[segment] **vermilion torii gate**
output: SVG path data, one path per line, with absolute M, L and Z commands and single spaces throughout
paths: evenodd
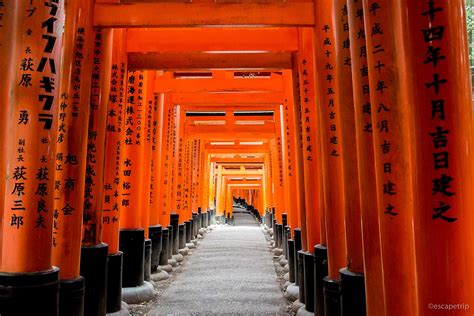
M 234 191 L 261 212 L 275 213 L 276 224 L 282 225 L 286 214 L 300 268 L 294 276 L 305 310 L 320 315 L 435 315 L 449 303 L 454 315 L 463 315 L 474 302 L 472 189 L 474 180 L 472 161 L 473 124 L 464 1 L 354 0 L 226 3 L 203 0 L 181 3 L 128 0 L 38 0 L 24 1 L 0 0 L 0 69 L 4 77 L 0 91 L 3 155 L 0 164 L 6 182 L 0 184 L 1 216 L 0 315 L 101 315 L 121 310 L 121 299 L 148 286 L 146 282 L 180 256 L 179 249 L 197 235 L 191 228 L 215 212 L 230 211 Z M 259 181 L 230 180 L 237 177 L 259 176 Z M 239 167 L 257 163 L 258 172 Z M 239 166 L 234 175 L 226 166 L 231 164 Z

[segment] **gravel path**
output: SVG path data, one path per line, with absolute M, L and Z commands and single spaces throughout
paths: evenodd
M 251 215 L 241 212 L 236 209 L 234 214 L 235 226 L 218 226 L 204 238 L 199 246 L 183 267 L 182 271 L 157 300 L 148 315 L 285 315 L 286 304 L 281 292 L 270 250 L 261 228 L 257 224 Z

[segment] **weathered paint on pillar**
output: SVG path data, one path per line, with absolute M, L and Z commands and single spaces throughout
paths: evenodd
M 108 244 L 109 254 L 116 254 L 119 250 L 119 230 L 120 212 L 123 198 L 122 195 L 121 170 L 122 166 L 121 159 L 121 152 L 124 145 L 121 140 L 123 128 L 125 93 L 126 93 L 127 69 L 127 57 L 125 49 L 126 41 L 126 29 L 112 29 L 113 45 L 111 65 L 110 91 L 107 104 L 107 112 L 105 150 L 106 163 L 104 164 L 103 181 L 104 189 L 102 203 L 102 238 L 104 242 Z
M 142 140 L 144 144 L 143 153 L 143 163 L 141 168 L 143 169 L 142 192 L 141 223 L 141 227 L 143 227 L 145 231 L 145 239 L 148 239 L 148 227 L 150 226 L 151 184 L 152 141 L 152 126 L 154 118 L 154 88 L 155 72 L 151 71 L 146 71 L 146 73 L 143 90 L 143 112 L 144 128 L 142 134 Z
M 89 123 L 87 150 L 87 160 L 84 199 L 83 234 L 82 246 L 89 246 L 101 244 L 102 236 L 102 211 L 105 149 L 105 142 L 107 118 L 107 107 L 109 100 L 111 74 L 112 44 L 113 38 L 111 29 L 97 29 L 94 33 L 94 49 Z
M 451 303 L 461 305 L 449 311 L 449 315 L 466 315 L 474 305 L 474 276 L 472 272 L 474 232 L 472 226 L 474 215 L 472 211 L 474 179 L 473 158 L 473 130 L 472 101 L 464 1 L 460 0 L 446 1 L 437 1 L 402 1 L 401 22 L 402 31 L 395 27 L 397 55 L 404 47 L 406 66 L 404 75 L 409 79 L 403 82 L 404 88 L 410 89 L 413 95 L 410 103 L 414 111 L 416 146 L 416 167 L 417 203 L 414 208 L 415 248 L 419 301 L 418 315 L 437 315 L 441 313 L 433 304 Z
M 11 43 L 13 51 L 11 57 L 8 61 L 11 65 L 13 72 L 9 78 L 11 83 L 2 88 L 2 103 L 8 111 L 5 130 L 9 134 L 4 155 L 6 164 L 4 169 L 5 185 L 4 194 L 2 238 L 2 272 L 20 273 L 51 270 L 52 252 L 51 246 L 52 238 L 54 168 L 55 140 L 59 99 L 59 87 L 55 83 L 59 82 L 60 51 L 62 40 L 61 33 L 64 22 L 64 1 L 49 6 L 41 1 L 28 2 L 17 2 L 17 9 L 13 9 L 10 3 L 5 5 L 15 17 L 12 22 L 10 13 L 3 15 L 0 22 L 5 28 L 0 33 L 6 32 L 12 23 L 9 35 L 13 39 Z M 7 57 L 8 52 L 2 51 L 2 59 Z M 7 68 L 2 76 L 8 76 Z M 7 100 L 4 92 L 10 94 Z
M 83 214 L 88 133 L 93 55 L 92 0 L 78 0 L 66 3 L 66 17 L 61 69 L 59 116 L 56 143 L 57 143 L 55 160 L 56 164 L 54 175 L 54 194 L 53 253 L 53 264 L 60 268 L 60 278 L 64 280 L 73 279 L 79 277 Z
M 347 0 L 337 0 L 334 2 L 335 22 L 335 41 L 336 67 L 337 84 L 336 89 L 338 95 L 341 136 L 340 143 L 341 144 L 343 169 L 343 189 L 345 221 L 345 233 L 347 253 L 347 267 L 351 272 L 360 273 L 364 273 L 363 261 L 361 219 L 359 188 L 359 180 L 357 158 L 357 151 L 355 131 L 355 117 L 351 61 L 350 38 L 350 33 L 348 17 L 349 13 L 347 5 Z
M 320 243 L 321 233 L 321 224 L 320 220 L 322 211 L 324 208 L 321 204 L 320 190 L 321 180 L 319 147 L 320 127 L 318 127 L 317 108 L 318 103 L 316 99 L 315 88 L 315 80 L 314 37 L 314 31 L 310 28 L 304 28 L 300 30 L 300 52 L 298 60 L 299 72 L 299 96 L 301 107 L 301 111 L 303 147 L 304 185 L 305 189 L 306 241 L 306 245 L 303 245 L 303 249 L 311 251 L 315 245 Z
M 408 100 L 404 84 L 407 79 L 398 70 L 404 67 L 404 61 L 399 59 L 401 52 L 397 49 L 398 31 L 402 22 L 397 14 L 400 1 L 381 1 L 364 0 L 363 4 L 367 46 L 366 51 L 368 63 L 374 148 L 377 196 L 380 224 L 382 268 L 384 280 L 385 315 L 418 315 L 418 303 L 416 279 L 413 217 L 414 213 L 413 168 L 411 112 L 413 107 Z
M 362 2 L 358 0 L 348 0 L 352 74 L 355 115 L 355 131 L 358 163 L 360 202 L 362 225 L 363 251 L 367 315 L 384 315 L 384 296 L 382 272 L 382 265 L 380 253 L 380 243 L 379 220 L 376 193 L 374 151 L 369 82 L 369 75 L 367 63 L 367 56 L 364 52 L 366 44 Z
M 146 108 L 144 91 L 146 79 L 145 81 L 146 72 L 133 70 L 128 72 L 127 86 L 126 91 L 126 102 L 124 110 L 125 114 L 123 125 L 121 159 L 122 166 L 121 173 L 122 198 L 120 228 L 123 229 L 136 229 L 141 227 L 141 213 L 143 202 L 142 196 L 143 184 L 143 156 L 145 144 L 144 134 L 146 118 Z
M 335 20 L 334 4 L 330 2 L 319 2 L 316 8 L 316 16 L 320 17 L 315 25 L 316 37 L 316 56 L 318 72 L 316 76 L 317 86 L 317 97 L 320 106 L 322 141 L 322 160 L 324 176 L 325 208 L 326 227 L 328 255 L 328 262 L 329 278 L 335 280 L 339 279 L 339 270 L 347 265 L 344 219 L 344 200 L 343 163 L 342 159 L 343 151 L 341 144 L 342 133 L 340 105 L 338 95 L 338 82 L 336 57 Z

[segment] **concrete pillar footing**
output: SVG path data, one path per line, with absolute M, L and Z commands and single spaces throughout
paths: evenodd
M 281 248 L 276 248 L 274 249 L 273 250 L 273 254 L 274 256 L 278 256 L 278 257 L 282 255 L 283 251 Z
M 184 260 L 184 256 L 183 255 L 178 253 L 178 254 L 172 256 L 173 258 L 174 259 L 175 259 L 177 263 L 182 262 Z
M 299 288 L 295 283 L 291 283 L 286 289 L 284 296 L 288 299 L 293 302 L 297 301 L 299 297 Z
M 155 282 L 157 282 L 169 279 L 169 275 L 167 271 L 163 270 L 161 270 L 155 273 L 151 274 L 151 280 Z
M 188 247 L 184 247 L 186 248 L 180 249 L 178 250 L 179 254 L 181 254 L 183 256 L 187 256 L 189 253 L 189 249 Z
M 171 265 L 169 264 L 168 264 L 164 266 L 160 266 L 158 267 L 159 269 L 168 273 L 172 272 L 172 270 L 173 270 Z
M 190 243 L 186 243 L 186 248 L 191 249 L 195 249 L 195 244 L 191 242 Z
M 131 304 L 136 304 L 151 300 L 155 294 L 154 286 L 150 282 L 144 281 L 143 285 L 135 287 L 128 287 L 122 288 L 122 298 L 126 303 Z
M 172 258 L 174 259 L 169 259 L 168 262 L 168 264 L 172 266 L 174 268 L 178 266 L 178 261 L 177 263 L 176 259 Z

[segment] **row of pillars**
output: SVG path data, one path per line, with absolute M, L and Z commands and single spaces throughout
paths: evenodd
M 283 246 L 290 263 L 290 280 L 299 285 L 300 299 L 307 311 L 320 315 L 433 315 L 448 307 L 453 314 L 462 315 L 474 304 L 472 268 L 470 262 L 474 252 L 470 242 L 474 236 L 470 227 L 474 221 L 470 206 L 472 198 L 473 170 L 472 161 L 473 115 L 464 1 L 355 1 L 337 0 L 316 3 L 316 27 L 300 29 L 300 50 L 295 60 L 299 69 L 294 69 L 295 87 L 295 132 L 297 170 L 305 170 L 291 180 L 298 193 L 291 195 L 290 204 L 280 203 L 276 209 L 267 209 L 264 217 L 267 227 L 276 229 L 273 233 L 277 247 Z M 291 168 L 284 167 L 284 173 L 291 173 Z
M 203 177 L 200 140 L 188 140 L 183 133 L 183 125 L 173 108 L 164 106 L 164 97 L 153 90 L 155 73 L 127 69 L 126 29 L 92 29 L 93 0 L 0 1 L 0 71 L 4 78 L 0 92 L 3 154 L 0 163 L 0 170 L 7 180 L 0 184 L 1 213 L 0 250 L 0 314 L 5 315 L 33 315 L 40 310 L 43 315 L 102 315 L 121 310 L 122 288 L 140 287 L 159 266 L 168 266 L 168 260 L 196 236 L 200 228 L 209 226 L 214 220 L 214 210 L 202 210 Z
M 280 129 L 265 163 L 273 181 L 264 205 L 275 208 L 275 221 L 281 224 L 286 210 L 292 240 L 300 227 L 302 252 L 316 258 L 315 246 L 327 250 L 327 272 L 319 270 L 328 294 L 345 288 L 345 279 L 364 279 L 365 289 L 356 291 L 365 295 L 360 315 L 428 315 L 436 312 L 435 305 L 456 303 L 474 306 L 471 262 L 474 257 L 473 240 L 470 190 L 474 180 L 472 166 L 472 112 L 463 0 L 418 2 L 408 1 L 337 0 L 316 3 L 316 27 L 299 29 L 300 49 L 295 55 L 293 87 L 281 108 L 280 126 L 293 126 L 292 132 Z M 164 106 L 163 96 L 152 93 L 153 72 L 127 70 L 124 30 L 92 30 L 92 0 L 54 1 L 2 2 L 0 68 L 6 79 L 0 94 L 4 153 L 0 167 L 6 178 L 2 191 L 2 250 L 0 284 L 7 288 L 25 287 L 40 292 L 29 305 L 10 299 L 0 302 L 7 315 L 51 301 L 61 279 L 61 289 L 82 288 L 84 271 L 104 258 L 119 254 L 124 245 L 150 238 L 150 227 L 170 225 L 170 210 L 178 211 L 180 224 L 192 218 L 192 210 L 206 205 L 187 196 L 182 183 L 194 183 L 179 166 L 179 161 L 199 161 L 192 153 L 195 144 L 185 138 L 178 108 Z M 342 304 L 314 305 L 315 312 L 349 313 L 357 308 Z

